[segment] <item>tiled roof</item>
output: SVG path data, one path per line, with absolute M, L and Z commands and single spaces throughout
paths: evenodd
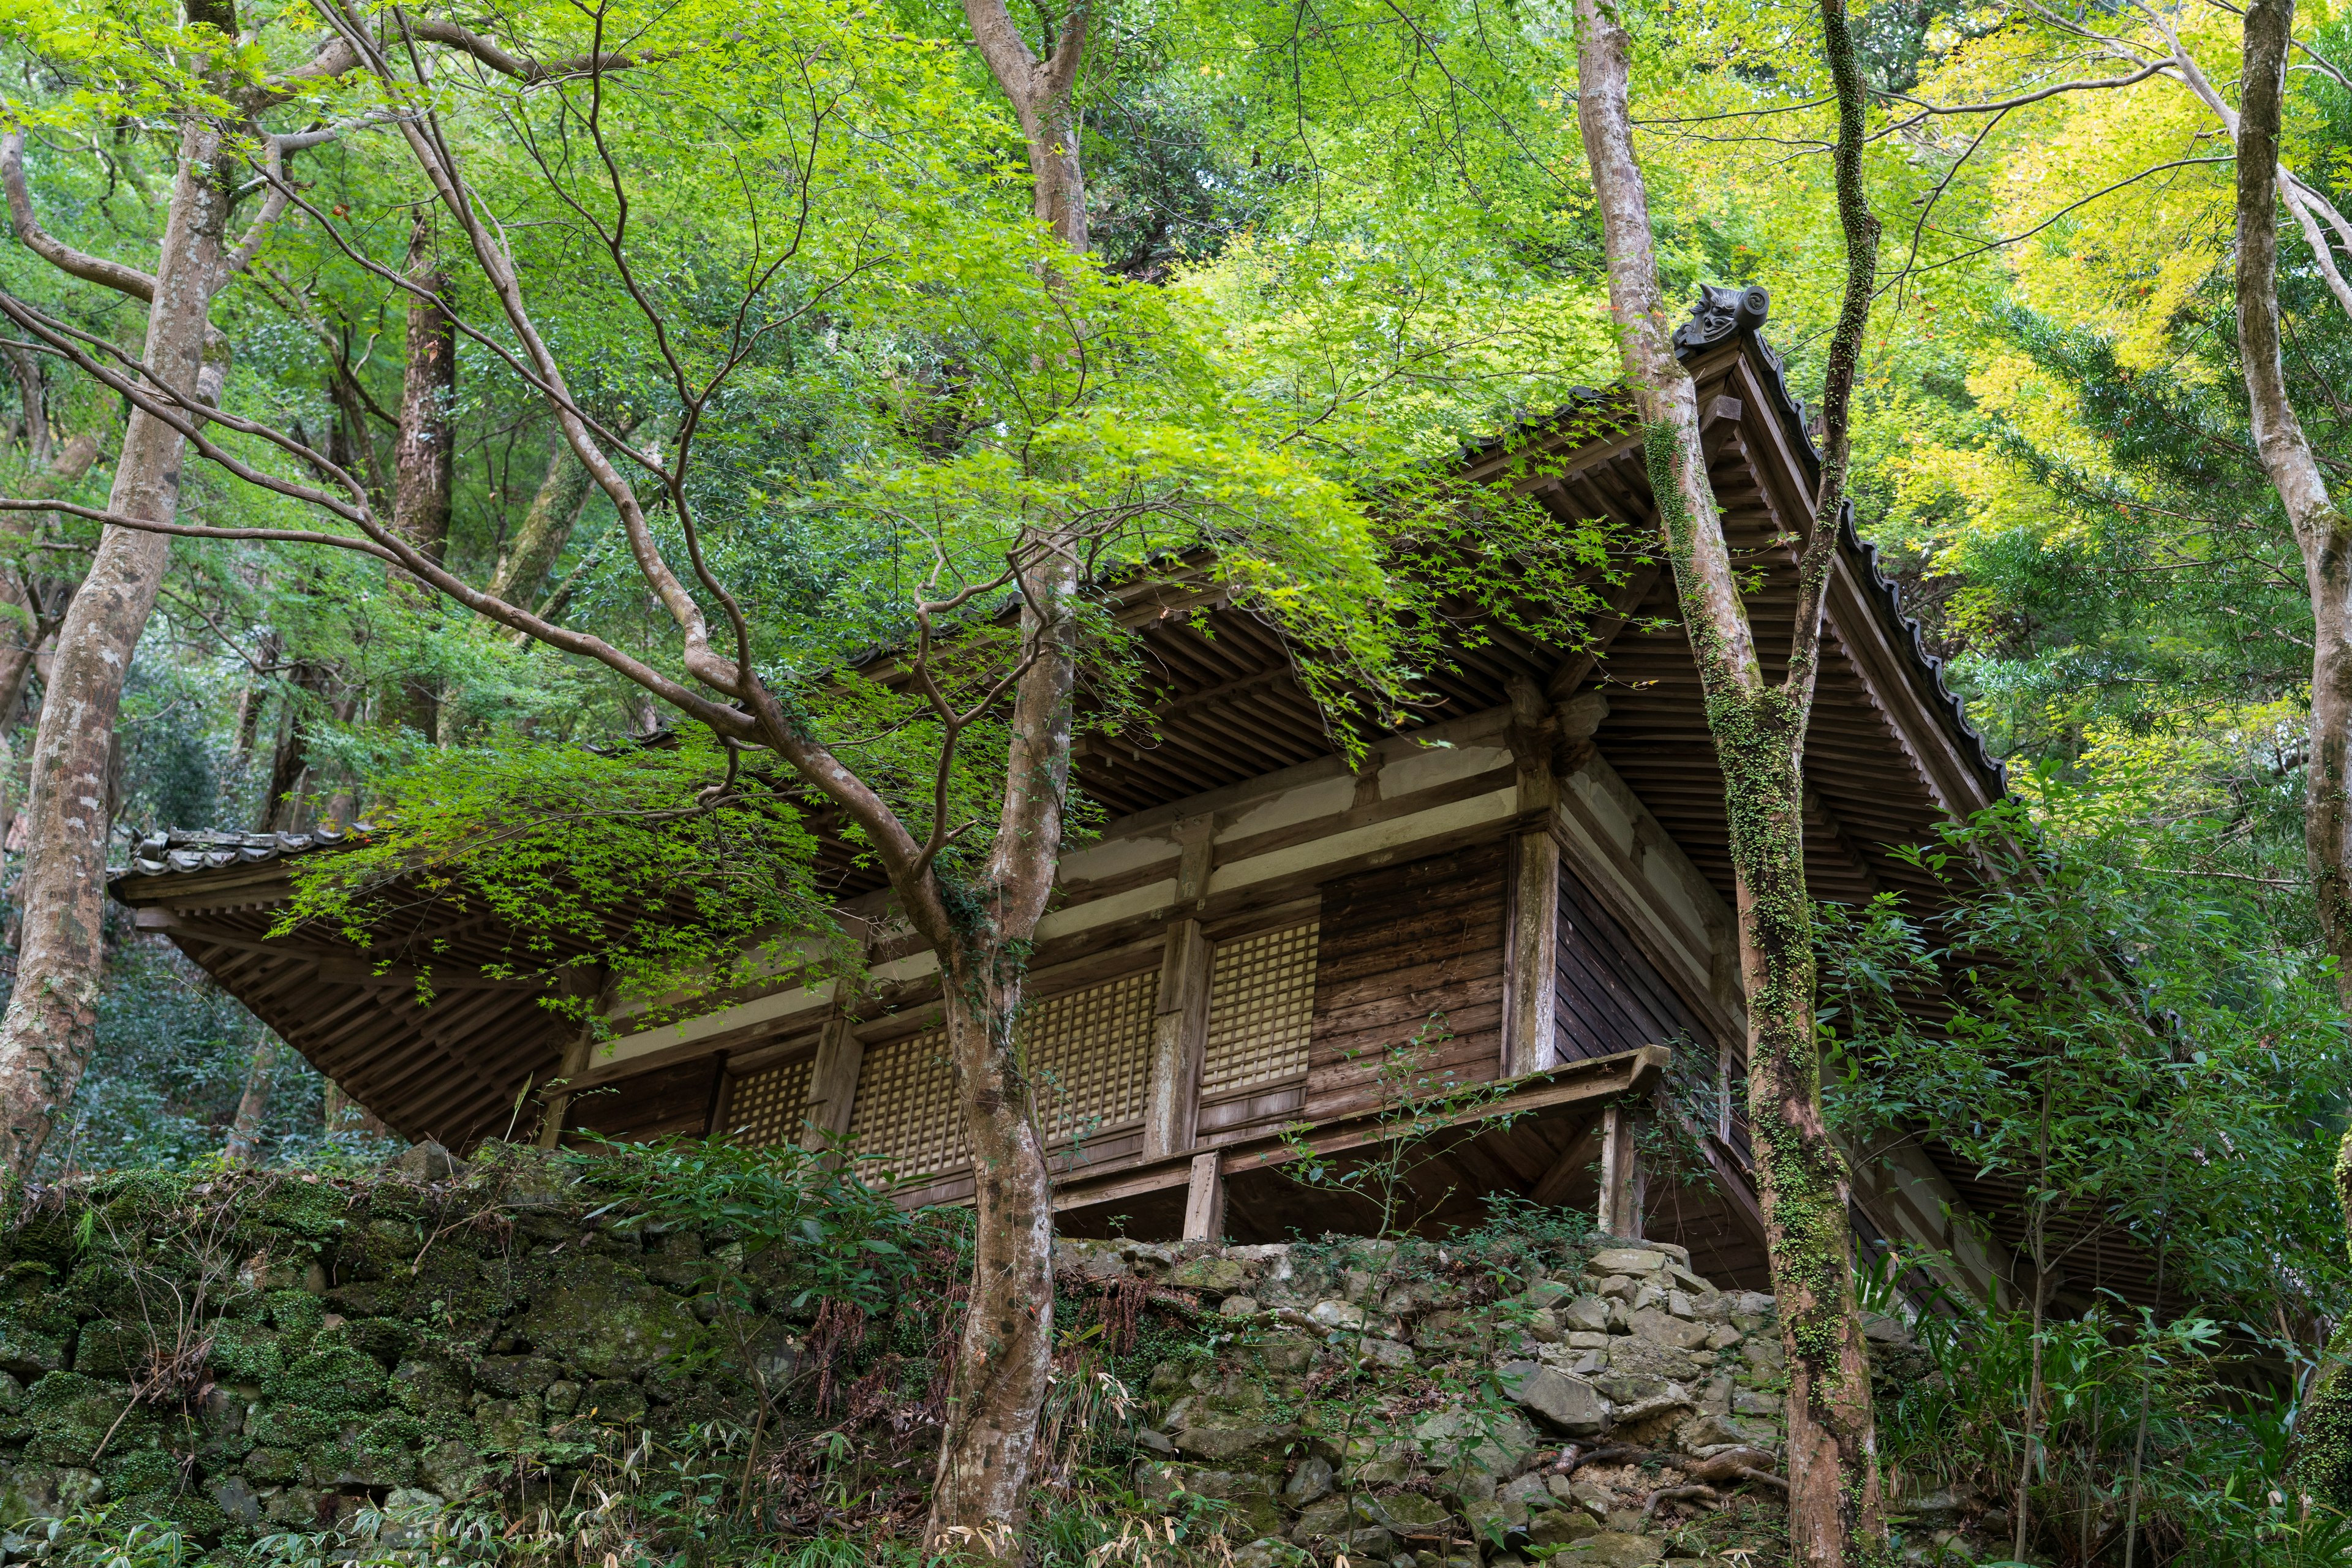
M 368 826 L 362 823 L 347 829 L 320 827 L 302 832 L 247 833 L 205 830 L 158 830 L 139 841 L 130 866 L 110 868 L 110 877 L 199 872 L 271 860 L 313 849 L 339 845 L 365 835 Z

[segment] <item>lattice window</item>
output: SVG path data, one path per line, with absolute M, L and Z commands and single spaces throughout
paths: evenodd
M 1205 1096 L 1304 1077 L 1307 1069 L 1314 994 L 1318 925 L 1310 923 L 1217 944 L 1213 956 L 1210 1015 L 1200 1091 Z
M 1157 971 L 1147 971 L 1089 988 L 1038 1000 L 1024 1009 L 1019 1037 L 1036 1083 L 1038 1113 L 1047 1140 L 1090 1136 L 1141 1121 L 1158 985 Z
M 953 1170 L 968 1163 L 970 1154 L 961 1116 L 954 1100 L 946 1031 L 936 1029 L 866 1049 L 853 1106 L 851 1130 L 856 1153 L 879 1157 L 860 1169 L 898 1179 Z
M 748 1075 L 737 1083 L 728 1109 L 728 1130 L 751 1144 L 787 1143 L 799 1136 L 805 1121 L 813 1060 L 805 1057 L 761 1072 Z

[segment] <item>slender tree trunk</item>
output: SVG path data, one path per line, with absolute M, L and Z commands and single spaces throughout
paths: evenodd
M 2347 881 L 2347 834 L 2352 834 L 2352 528 L 2337 510 L 2287 393 L 2277 304 L 2277 157 L 2286 67 L 2294 21 L 2294 0 L 2252 0 L 2245 11 L 2237 140 L 2236 289 L 2242 369 L 2249 396 L 2251 431 L 2266 472 L 2284 506 L 2303 559 L 2314 616 L 2309 762 L 2306 784 L 2306 854 L 2323 941 L 2334 960 L 2343 1005 L 2352 1013 L 2352 881 Z M 2297 1423 L 2296 1482 L 2327 1507 L 2352 1508 L 2352 1322 L 2339 1324 L 2327 1350 L 2326 1365 Z M 2352 1133 L 2347 1133 L 2335 1166 L 2337 1195 L 2352 1231 Z
M 270 1097 L 270 1079 L 276 1055 L 274 1037 L 265 1035 L 257 1046 L 248 1065 L 248 1069 L 225 1151 L 225 1158 L 231 1165 L 248 1166 L 257 1163 L 261 1129 L 268 1113 Z
M 438 300 L 448 285 L 433 242 L 433 210 L 424 208 L 415 217 L 408 256 L 409 281 L 435 298 L 409 297 L 400 432 L 394 456 L 394 527 L 432 562 L 441 563 L 447 544 L 454 476 L 453 416 L 457 364 L 455 322 Z M 399 721 L 429 742 L 436 736 L 438 683 L 419 673 L 404 682 Z M 395 581 L 420 616 L 436 614 L 439 597 L 395 571 Z
M 0 565 L 0 603 L 11 626 L 5 642 L 0 642 L 0 726 L 13 721 L 33 673 L 37 653 L 45 638 L 52 633 L 60 605 L 69 600 L 76 584 L 46 580 L 32 570 L 29 558 L 21 566 Z M 89 473 L 100 452 L 100 437 L 93 431 L 75 435 L 23 491 L 27 500 L 58 497 Z M 0 531 L 28 541 L 37 535 L 43 514 L 11 511 L 0 524 Z
M 302 792 L 309 763 L 309 741 L 315 714 L 304 700 L 323 705 L 332 679 L 330 668 L 321 662 L 300 660 L 294 665 L 283 728 L 273 755 L 272 768 L 257 828 L 262 832 L 299 830 L 308 818 L 308 803 Z
M 1013 106 L 1023 132 L 1033 179 L 1033 212 L 1074 251 L 1090 248 L 1075 89 L 1089 23 L 1090 0 L 1080 0 L 1064 16 L 1058 28 L 1047 27 L 1043 55 L 1030 47 L 1003 0 L 964 0 L 964 11 L 980 51 Z
M 10 347 L 5 352 L 19 391 L 28 467 L 37 471 L 47 467 L 51 459 L 52 435 L 39 355 L 28 349 Z
M 1814 1014 L 1816 976 L 1802 842 L 1802 752 L 1812 697 L 1826 583 L 1835 560 L 1847 456 L 1846 411 L 1874 277 L 1877 229 L 1861 191 L 1862 93 L 1842 4 L 1824 0 L 1825 41 L 1840 90 L 1839 199 L 1849 250 L 1849 279 L 1829 361 L 1828 444 L 1812 525 L 1800 561 L 1799 604 L 1786 682 L 1765 680 L 1705 464 L 1695 385 L 1675 354 L 1658 282 L 1649 212 L 1629 113 L 1629 39 L 1606 0 L 1579 0 L 1580 122 L 1602 219 L 1612 296 L 1629 381 L 1647 430 L 1650 478 L 1724 783 L 1738 901 L 1756 1165 L 1789 1373 L 1787 1405 L 1792 1561 L 1812 1568 L 1843 1568 L 1857 1542 L 1883 1537 L 1867 1363 L 1853 1283 L 1849 1172 L 1824 1123 Z
M 537 600 L 539 586 L 565 548 L 584 512 L 592 493 L 592 479 L 559 433 L 551 437 L 545 474 L 521 524 L 500 554 L 488 591 L 494 596 L 526 605 Z M 635 419 L 622 428 L 623 439 L 632 438 L 643 421 Z
M 21 1180 L 47 1143 L 54 1110 L 70 1100 L 81 1076 L 93 1028 L 110 824 L 104 812 L 122 682 L 158 591 L 168 555 L 168 537 L 109 525 L 65 618 L 32 757 L 26 858 L 18 894 L 25 921 L 16 984 L 0 1028 L 0 1163 Z M 219 124 L 192 116 L 184 126 L 142 356 L 159 376 L 207 399 L 217 398 L 224 362 L 204 363 L 210 304 L 224 278 L 224 232 L 236 169 Z M 110 510 L 159 521 L 175 516 L 184 442 L 176 430 L 142 412 L 132 413 L 110 496 Z

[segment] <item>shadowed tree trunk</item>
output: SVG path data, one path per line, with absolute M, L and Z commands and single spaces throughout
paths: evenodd
M 1657 278 L 1650 216 L 1629 113 L 1629 39 L 1607 0 L 1579 0 L 1579 120 L 1603 224 L 1610 287 L 1628 380 L 1646 429 L 1649 474 L 1722 777 L 1736 879 L 1755 1160 L 1788 1370 L 1787 1419 L 1792 1561 L 1812 1568 L 1843 1568 L 1860 1540 L 1882 1538 L 1867 1360 L 1852 1278 L 1851 1176 L 1823 1120 L 1815 1015 L 1815 961 L 1803 857 L 1802 755 L 1817 671 L 1824 597 L 1843 525 L 1850 396 L 1874 280 L 1878 228 L 1861 189 L 1864 98 L 1842 0 L 1822 0 L 1824 39 L 1841 107 L 1836 161 L 1839 207 L 1849 250 L 1849 276 L 1828 359 L 1823 462 L 1810 533 L 1799 552 L 1800 596 L 1785 680 L 1766 680 L 1706 467 L 1694 382 L 1677 359 Z
M 500 554 L 488 591 L 496 597 L 526 605 L 539 600 L 539 587 L 564 550 L 586 509 L 593 488 L 591 477 L 559 434 L 552 437 L 545 472 L 523 521 Z M 624 440 L 633 439 L 644 422 L 639 418 L 617 426 Z
M 258 831 L 296 831 L 309 820 L 309 805 L 304 795 L 311 726 L 324 707 L 332 683 L 332 668 L 321 662 L 299 659 L 292 668 L 283 726 L 272 760 L 272 767 L 257 827 Z
M 265 1035 L 257 1046 L 250 1060 L 243 1089 L 223 1155 L 231 1165 L 248 1166 L 257 1163 L 261 1129 L 268 1113 L 270 1096 L 270 1077 L 276 1056 L 274 1037 Z
M 8 629 L 0 644 L 0 727 L 12 722 L 27 688 L 39 647 L 54 635 L 78 585 L 70 581 L 45 578 L 31 570 L 29 554 L 22 565 L 0 564 L 0 605 L 5 605 Z M 26 498 L 44 499 L 59 496 L 89 473 L 100 452 L 100 436 L 87 431 L 71 437 L 43 471 L 27 483 Z M 27 542 L 37 536 L 43 514 L 18 511 L 0 516 L 0 531 Z
M 420 210 L 415 220 L 407 261 L 408 278 L 430 298 L 409 295 L 400 427 L 394 459 L 394 527 L 430 560 L 440 563 L 446 551 L 454 477 L 453 419 L 457 364 L 455 323 L 440 299 L 448 285 L 435 247 L 432 210 Z M 437 733 L 438 687 L 433 679 L 418 673 L 404 680 L 397 721 L 431 742 Z M 421 616 L 436 612 L 438 596 L 395 569 L 394 580 Z

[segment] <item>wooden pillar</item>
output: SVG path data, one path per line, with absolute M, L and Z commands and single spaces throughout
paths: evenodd
M 1170 923 L 1160 978 L 1151 1050 L 1146 1083 L 1142 1155 L 1147 1159 L 1172 1154 L 1194 1146 L 1199 1085 L 1207 1032 L 1210 982 L 1210 946 L 1198 920 L 1183 919 Z
M 1603 1113 L 1601 1145 L 1601 1175 L 1598 1218 L 1601 1231 L 1622 1240 L 1642 1240 L 1644 1183 L 1634 1139 L 1638 1110 L 1632 1105 L 1611 1105 Z
M 855 1021 L 839 1009 L 824 1026 L 812 1067 L 808 1106 L 799 1141 L 805 1149 L 819 1150 L 849 1131 L 863 1058 L 863 1045 L 855 1033 Z
M 569 1086 L 591 1067 L 599 1005 L 608 978 L 603 965 L 576 967 L 564 971 L 562 984 L 568 995 L 584 1002 L 587 1014 L 565 1047 L 557 1074 L 542 1090 L 542 1113 L 536 1139 L 537 1146 L 547 1151 L 558 1148 L 572 1094 Z
M 1554 1065 L 1554 1017 L 1556 1005 L 1559 868 L 1558 845 L 1547 828 L 1521 834 L 1515 847 L 1509 948 L 1508 1004 L 1502 1067 L 1505 1079 L 1544 1070 Z
M 719 1051 L 713 1058 L 713 1077 L 706 1109 L 705 1137 L 721 1136 L 727 1131 L 726 1120 L 733 1096 L 734 1078 L 728 1070 L 729 1052 Z
M 1219 1240 L 1223 1237 L 1224 1226 L 1224 1190 L 1221 1152 L 1213 1150 L 1194 1156 L 1191 1167 L 1182 1241 Z

